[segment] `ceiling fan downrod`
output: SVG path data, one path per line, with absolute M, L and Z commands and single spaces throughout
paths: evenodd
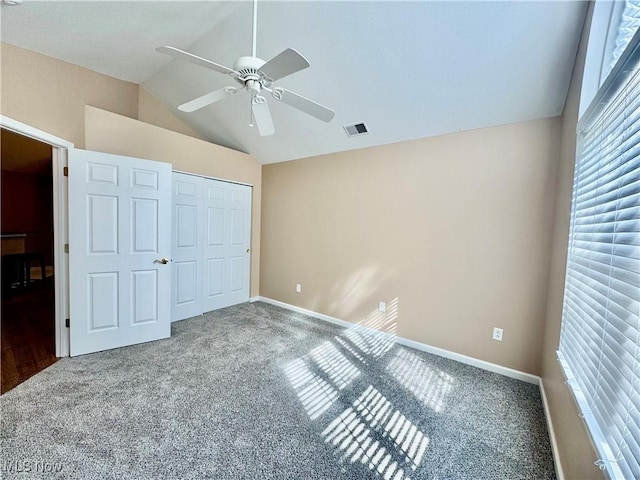
M 252 47 L 252 56 L 256 58 L 257 48 L 257 0 L 253 0 L 253 24 Z

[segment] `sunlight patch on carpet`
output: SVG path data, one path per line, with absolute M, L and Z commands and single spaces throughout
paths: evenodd
M 341 455 L 341 462 L 360 462 L 387 480 L 396 480 L 407 479 L 417 469 L 428 446 L 429 440 L 418 428 L 401 413 L 376 389 L 370 385 L 354 403 L 327 426 L 322 433 L 326 443 L 330 443 Z
M 424 405 L 436 412 L 441 412 L 445 405 L 445 400 L 453 388 L 454 378 L 450 375 L 427 364 L 424 359 L 404 348 L 400 348 L 396 350 L 395 356 L 389 362 L 386 369 L 392 376 L 408 390 Z
M 329 340 L 312 350 L 304 357 L 295 360 L 286 365 L 284 370 L 286 375 L 307 413 L 313 421 L 327 411 L 339 396 L 338 392 L 348 386 L 360 373 L 359 369 L 352 364 Z

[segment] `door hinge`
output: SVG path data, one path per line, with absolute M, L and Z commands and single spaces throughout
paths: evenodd
M 68 167 L 66 166 L 64 167 L 63 168 L 63 175 L 66 177 L 68 177 Z
M 70 328 L 70 320 L 71 319 L 67 318 L 65 320 L 65 326 L 66 328 Z
M 69 251 L 69 244 L 64 244 L 64 253 L 67 253 L 68 255 Z

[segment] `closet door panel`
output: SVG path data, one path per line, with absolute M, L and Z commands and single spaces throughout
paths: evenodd
M 202 305 L 202 297 L 203 267 L 202 263 L 203 237 L 202 225 L 203 207 L 203 179 L 200 177 L 173 172 L 173 221 L 172 266 L 172 321 L 179 320 L 199 315 L 203 312 Z
M 205 262 L 208 266 L 206 273 L 204 303 L 204 312 L 248 301 L 250 280 L 249 275 L 251 201 L 252 187 L 214 180 L 208 180 L 206 185 L 207 237 L 205 244 Z

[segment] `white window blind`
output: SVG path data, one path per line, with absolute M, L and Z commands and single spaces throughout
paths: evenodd
M 570 385 L 601 459 L 597 463 L 612 479 L 640 479 L 640 69 L 640 34 L 636 34 L 580 122 L 578 128 L 578 149 L 575 174 L 561 335 L 558 354 Z
M 613 68 L 640 26 L 640 0 L 626 0 L 620 19 L 611 60 L 607 73 Z

